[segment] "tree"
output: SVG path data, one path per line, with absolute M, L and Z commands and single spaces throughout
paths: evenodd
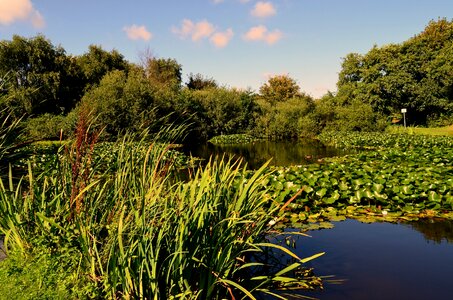
M 286 101 L 294 97 L 301 95 L 299 87 L 295 80 L 286 75 L 277 75 L 269 78 L 267 82 L 262 85 L 259 90 L 261 97 L 270 103 L 274 105 L 278 102 Z
M 182 76 L 182 67 L 175 59 L 171 59 L 155 58 L 151 57 L 146 60 L 145 70 L 147 77 L 151 84 L 157 87 L 169 89 L 173 91 L 177 91 L 181 88 Z
M 194 75 L 194 74 L 190 73 L 189 78 L 189 80 L 186 84 L 187 88 L 191 89 L 192 90 L 200 90 L 214 88 L 218 87 L 217 82 L 212 78 L 208 78 L 198 73 Z
M 180 113 L 180 115 L 185 114 L 193 125 L 194 130 L 197 134 L 198 138 L 206 139 L 218 135 L 225 134 L 242 133 L 251 129 L 255 125 L 254 120 L 255 113 L 258 109 L 252 93 L 247 90 L 238 90 L 223 87 L 199 90 L 182 89 L 180 99 L 177 104 L 177 109 Z
M 0 78 L 6 79 L 4 88 L 8 93 L 7 101 L 3 104 L 12 108 L 12 113 L 17 117 L 25 114 L 29 115 L 47 113 L 57 114 L 69 111 L 80 98 L 81 92 L 77 83 L 80 77 L 79 71 L 73 60 L 67 56 L 63 48 L 55 46 L 42 35 L 31 38 L 26 38 L 15 35 L 11 41 L 6 40 L 0 41 Z
M 451 74 L 453 55 L 453 22 L 442 19 L 431 21 L 423 32 L 400 44 L 392 44 L 379 47 L 375 46 L 366 54 L 350 54 L 343 60 L 342 69 L 339 75 L 337 99 L 341 105 L 348 105 L 359 102 L 371 105 L 373 111 L 379 114 L 389 115 L 397 113 L 403 108 L 408 108 L 409 123 L 422 125 L 439 120 L 451 120 L 453 113 L 453 82 Z
M 90 111 L 94 118 L 93 126 L 99 128 L 105 128 L 106 137 L 115 136 L 126 130 L 137 130 L 142 127 L 152 127 L 157 118 L 157 110 L 153 95 L 153 91 L 142 69 L 138 68 L 133 68 L 129 72 L 117 70 L 113 70 L 104 76 L 98 86 L 93 88 L 85 94 L 82 100 L 80 111 Z
M 127 70 L 129 66 L 127 61 L 124 58 L 119 52 L 115 50 L 109 51 L 104 50 L 101 46 L 94 45 L 90 45 L 87 53 L 86 53 L 76 58 L 77 63 L 81 69 L 84 77 L 85 83 L 85 91 L 99 83 L 104 75 L 113 70 Z

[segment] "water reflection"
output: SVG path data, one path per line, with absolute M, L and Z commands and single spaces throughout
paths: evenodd
M 309 139 L 300 141 L 259 141 L 247 144 L 231 145 L 214 145 L 209 143 L 203 144 L 186 146 L 184 150 L 187 154 L 207 159 L 211 156 L 216 156 L 231 155 L 237 158 L 242 157 L 247 163 L 250 168 L 254 169 L 258 168 L 267 161 L 272 158 L 271 164 L 279 166 L 298 165 L 316 162 L 325 157 L 340 156 L 349 153 L 344 150 L 326 146 L 318 141 Z
M 449 243 L 453 243 L 453 220 L 445 220 L 427 219 L 424 219 L 414 222 L 407 223 L 406 225 L 411 227 L 422 234 L 427 241 L 432 241 L 436 243 L 442 243 L 444 242 Z
M 423 221 L 409 224 L 376 223 L 366 224 L 353 220 L 336 223 L 333 229 L 321 230 L 309 232 L 312 238 L 299 238 L 296 242 L 296 251 L 301 258 L 320 252 L 326 252 L 325 255 L 309 263 L 308 266 L 313 267 L 317 276 L 335 275 L 335 279 L 343 280 L 343 284 L 333 284 L 326 281 L 325 290 L 313 292 L 301 291 L 300 294 L 325 299 L 451 299 L 453 292 L 451 281 L 453 277 L 453 249 L 451 225 L 452 221 L 431 223 Z

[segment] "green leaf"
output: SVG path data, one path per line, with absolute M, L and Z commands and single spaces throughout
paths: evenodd
M 322 198 L 326 195 L 327 191 L 327 189 L 325 188 L 323 188 L 319 190 L 316 192 L 316 195 L 320 197 L 321 198 Z

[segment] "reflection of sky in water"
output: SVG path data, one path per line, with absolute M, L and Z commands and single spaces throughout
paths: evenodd
M 326 283 L 324 292 L 301 292 L 302 295 L 312 296 L 322 299 L 412 299 L 452 299 L 453 291 L 453 242 L 452 222 L 427 226 L 421 222 L 416 225 L 402 225 L 383 223 L 364 224 L 354 220 L 348 220 L 343 222 L 335 223 L 335 228 L 310 232 L 311 238 L 298 237 L 296 245 L 296 253 L 301 257 L 307 257 L 319 252 L 326 252 L 325 255 L 309 263 L 315 270 L 315 274 L 319 276 L 328 275 L 335 275 L 334 279 L 344 279 L 345 283 L 338 285 Z M 442 231 L 445 236 L 439 239 Z M 412 228 L 417 228 L 421 233 Z
M 332 147 L 327 147 L 315 140 L 307 140 L 303 141 L 259 141 L 247 144 L 235 145 L 214 145 L 210 143 L 186 147 L 186 153 L 190 153 L 195 156 L 207 159 L 211 156 L 235 155 L 235 157 L 243 157 L 248 164 L 251 169 L 258 168 L 267 161 L 272 158 L 271 164 L 281 166 L 298 165 L 316 162 L 321 158 L 344 155 L 345 151 Z

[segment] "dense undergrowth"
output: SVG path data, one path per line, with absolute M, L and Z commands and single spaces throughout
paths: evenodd
M 270 221 L 282 210 L 282 204 L 274 201 L 263 187 L 270 174 L 266 167 L 250 173 L 237 162 L 212 161 L 204 167 L 196 170 L 184 180 L 177 180 L 179 163 L 170 150 L 172 146 L 167 141 L 175 140 L 183 130 L 179 128 L 165 129 L 156 136 L 143 135 L 127 135 L 114 144 L 101 144 L 97 150 L 97 135 L 88 133 L 86 124 L 81 119 L 76 140 L 61 146 L 56 155 L 36 154 L 27 162 L 28 171 L 25 176 L 15 177 L 11 168 L 8 175 L 0 181 L 0 232 L 4 234 L 4 245 L 9 256 L 0 266 L 0 278 L 6 279 L 0 290 L 2 296 L 23 299 L 73 298 L 150 299 L 216 299 L 246 297 L 253 298 L 266 294 L 281 298 L 285 296 L 278 290 L 285 288 L 312 288 L 321 284 L 320 279 L 309 272 L 303 265 L 320 254 L 300 259 L 285 246 L 265 242 L 272 229 Z M 262 256 L 271 257 L 276 250 L 288 256 L 292 262 L 288 265 L 271 267 L 271 261 L 261 261 Z

